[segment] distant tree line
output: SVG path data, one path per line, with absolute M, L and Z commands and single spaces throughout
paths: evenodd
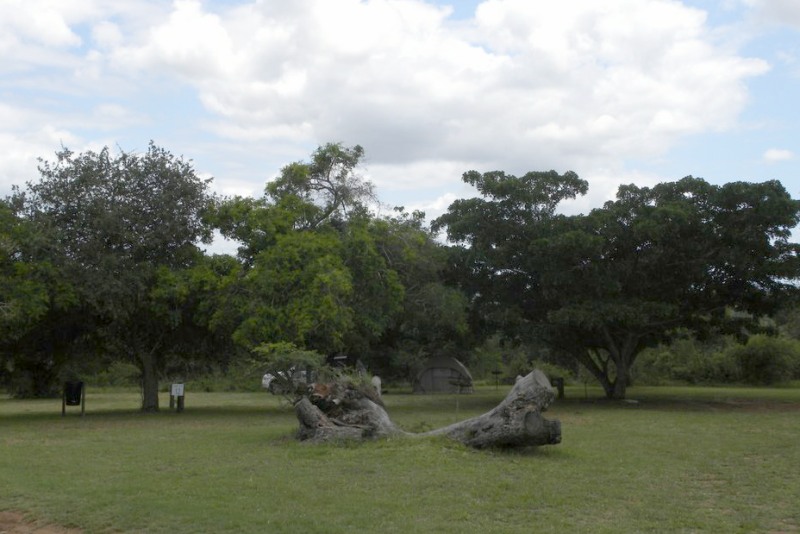
M 276 345 L 327 356 L 345 355 L 388 379 L 410 380 L 429 356 L 454 355 L 484 375 L 498 369 L 511 374 L 537 361 L 577 372 L 579 365 L 601 384 L 609 397 L 624 398 L 638 356 L 653 370 L 665 364 L 651 352 L 687 335 L 700 342 L 732 335 L 740 345 L 753 333 L 777 334 L 781 316 L 784 337 L 791 338 L 800 266 L 800 248 L 789 240 L 800 215 L 800 206 L 777 181 L 715 185 L 690 177 L 649 188 L 622 186 L 616 199 L 584 215 L 565 216 L 556 210 L 560 201 L 587 193 L 588 184 L 573 173 L 532 172 L 518 178 L 501 172 L 465 172 L 464 181 L 478 188 L 479 197 L 457 201 L 428 228 L 423 213 L 396 208 L 390 215 L 377 215 L 375 189 L 357 173 L 364 149 L 336 144 L 321 145 L 308 160 L 289 164 L 265 188 L 262 198 L 217 198 L 188 162 L 151 143 L 144 154 L 59 151 L 54 161 L 40 160 L 40 177 L 0 201 L 0 381 L 15 396 L 47 396 L 56 393 L 63 379 L 108 370 L 123 361 L 137 366 L 145 411 L 158 410 L 159 378 L 227 369 Z M 208 255 L 202 250 L 216 232 L 241 244 L 237 255 Z M 448 246 L 436 238 L 446 234 Z

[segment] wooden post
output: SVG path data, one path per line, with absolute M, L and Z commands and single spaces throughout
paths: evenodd
M 174 408 L 177 402 L 177 407 L 176 411 L 179 413 L 184 410 L 184 384 L 175 383 L 171 385 L 170 396 L 170 409 Z

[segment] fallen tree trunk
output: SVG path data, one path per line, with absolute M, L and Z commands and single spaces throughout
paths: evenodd
M 294 405 L 300 426 L 297 437 L 302 441 L 322 442 L 342 440 L 360 440 L 402 435 L 407 436 L 426 436 L 443 435 L 475 448 L 498 447 L 519 447 L 560 443 L 561 439 L 560 422 L 547 420 L 541 416 L 556 396 L 546 376 L 537 369 L 518 380 L 504 400 L 492 410 L 482 415 L 429 432 L 418 434 L 407 433 L 395 425 L 391 420 L 376 392 L 346 384 L 315 384 L 310 395 L 303 397 Z

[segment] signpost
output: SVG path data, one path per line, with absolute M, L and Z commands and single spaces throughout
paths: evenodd
M 180 383 L 174 383 L 171 385 L 170 396 L 170 409 L 175 408 L 177 402 L 177 407 L 176 411 L 179 413 L 183 411 L 184 407 L 184 384 Z

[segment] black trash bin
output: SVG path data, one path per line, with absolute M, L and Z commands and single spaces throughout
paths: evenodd
M 62 416 L 64 416 L 66 411 L 66 406 L 81 406 L 81 415 L 84 415 L 85 409 L 85 393 L 84 382 L 80 381 L 67 381 L 64 385 L 62 400 Z

